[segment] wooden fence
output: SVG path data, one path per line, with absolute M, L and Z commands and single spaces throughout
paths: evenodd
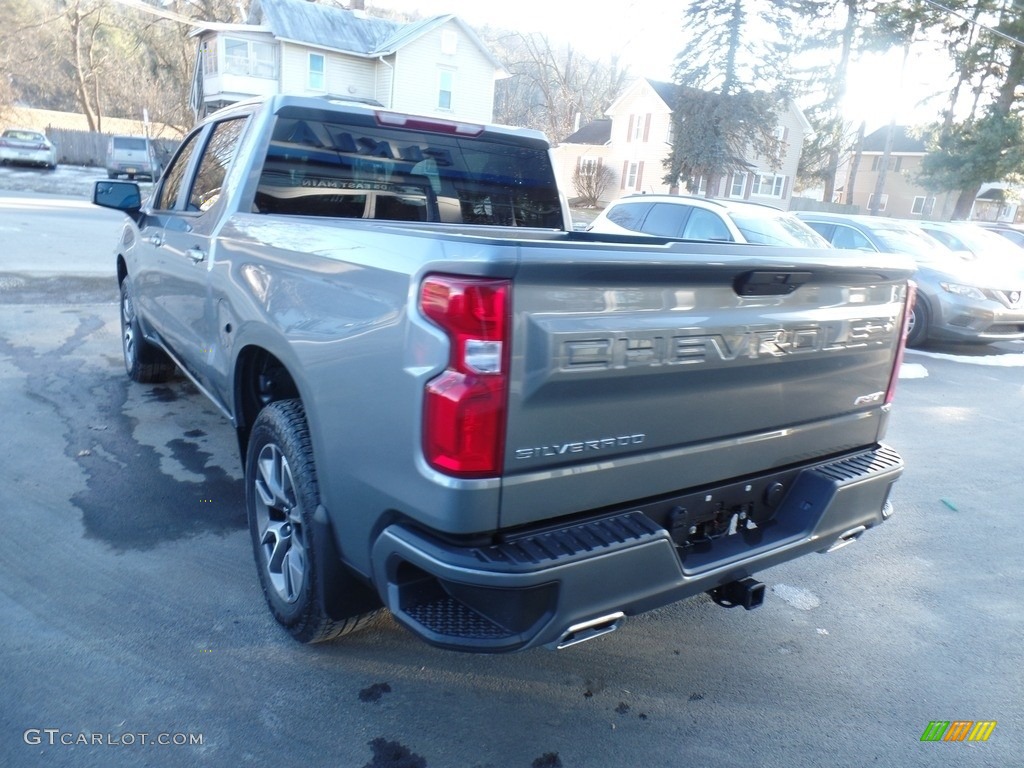
M 50 140 L 56 145 L 59 164 L 65 164 L 103 167 L 106 162 L 107 150 L 111 134 L 61 128 L 50 125 L 45 131 Z M 158 156 L 164 166 L 181 141 L 176 140 L 163 139 L 152 139 Z

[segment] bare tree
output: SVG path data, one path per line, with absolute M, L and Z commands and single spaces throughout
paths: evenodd
M 582 204 L 586 206 L 596 206 L 615 178 L 611 170 L 606 166 L 598 164 L 579 165 L 575 170 L 572 177 L 572 184 Z
M 599 118 L 622 89 L 629 74 L 613 59 L 609 62 L 590 59 L 582 55 L 570 45 L 554 45 L 545 35 L 514 32 L 498 32 L 485 30 L 484 37 L 511 76 L 496 85 L 495 118 L 497 122 L 532 127 L 543 131 L 552 142 L 558 142 L 573 132 L 581 121 L 586 122 Z

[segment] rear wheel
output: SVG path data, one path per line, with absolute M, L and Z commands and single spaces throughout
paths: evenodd
M 379 610 L 354 609 L 328 615 L 325 606 L 345 604 L 345 590 L 355 593 L 365 588 L 348 572 L 338 574 L 332 563 L 318 561 L 326 543 L 315 539 L 325 530 L 314 523 L 314 514 L 319 504 L 319 494 L 308 429 L 303 408 L 299 399 L 275 401 L 260 411 L 249 437 L 245 473 L 247 513 L 257 568 L 264 595 L 273 616 L 298 641 L 308 643 L 330 640 L 362 627 L 378 614 Z M 335 575 L 329 582 L 324 575 L 331 572 Z
M 929 311 L 923 299 L 918 297 L 911 312 L 908 325 L 907 346 L 916 347 L 922 346 L 926 342 L 928 335 L 930 323 Z
M 136 311 L 130 283 L 127 277 L 120 284 L 121 335 L 126 372 L 131 380 L 141 383 L 158 383 L 166 381 L 172 377 L 176 369 L 175 365 L 163 351 L 146 340 L 143 336 Z

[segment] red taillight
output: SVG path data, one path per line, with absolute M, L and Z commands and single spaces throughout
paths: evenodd
M 901 325 L 901 332 L 898 347 L 885 398 L 885 404 L 889 404 L 893 401 L 906 346 L 909 329 L 909 325 L 911 314 L 916 298 L 917 286 L 912 280 L 908 280 L 906 300 Z
M 424 315 L 444 330 L 452 345 L 447 369 L 427 384 L 425 392 L 423 446 L 426 459 L 431 466 L 445 473 L 462 477 L 480 477 L 500 474 L 503 457 L 508 379 L 510 281 L 434 274 L 423 281 L 420 293 L 420 308 Z

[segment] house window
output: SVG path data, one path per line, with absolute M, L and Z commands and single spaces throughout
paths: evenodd
M 326 91 L 325 78 L 325 56 L 322 54 L 309 53 L 308 56 L 308 77 L 307 86 L 309 90 L 318 91 Z
M 257 77 L 272 79 L 276 77 L 276 49 L 274 45 L 269 43 L 233 38 L 224 38 L 224 72 L 228 74 Z M 207 56 L 204 48 L 204 69 L 212 59 L 214 68 L 216 66 L 215 57 L 212 52 Z M 213 74 L 205 69 L 206 74 Z
M 630 162 L 628 168 L 626 182 L 626 187 L 630 189 L 636 189 L 637 187 L 639 167 L 639 163 L 635 162 Z
M 883 212 L 886 210 L 888 199 L 888 194 L 882 194 L 880 197 L 880 203 L 876 211 Z M 875 210 L 874 205 L 875 201 L 875 197 L 874 193 L 870 193 L 868 200 L 868 210 L 871 211 Z
M 452 105 L 453 79 L 454 79 L 453 72 L 446 70 L 440 70 L 439 75 L 438 108 L 444 110 L 452 110 Z
M 746 184 L 747 174 L 745 173 L 733 173 L 732 178 L 728 196 L 736 198 L 743 198 L 744 196 Z
M 891 171 L 900 172 L 902 165 L 902 157 L 890 157 L 887 164 L 887 170 Z M 882 156 L 873 156 L 871 171 L 878 171 L 882 165 Z
M 912 204 L 911 213 L 914 215 L 931 215 L 935 201 L 934 197 L 928 198 L 924 196 L 915 196 Z M 884 203 L 886 196 L 883 196 Z
M 458 38 L 456 32 L 452 30 L 444 30 L 441 34 L 441 50 L 442 54 L 450 56 L 456 55 Z
M 596 171 L 598 166 L 598 161 L 596 158 L 580 157 L 578 161 L 581 174 L 593 175 Z
M 768 174 L 755 174 L 751 194 L 754 195 L 778 198 L 782 198 L 785 188 L 786 176 L 782 175 Z
M 636 115 L 633 119 L 633 132 L 632 141 L 641 141 L 643 137 L 643 133 L 644 119 L 642 115 Z
M 203 74 L 209 76 L 218 74 L 218 67 L 216 46 L 214 40 L 204 40 L 201 46 L 201 52 L 203 67 Z
M 253 42 L 251 45 L 251 72 L 253 76 L 262 78 L 273 79 L 277 77 L 276 56 L 276 46 L 270 43 L 260 42 Z

